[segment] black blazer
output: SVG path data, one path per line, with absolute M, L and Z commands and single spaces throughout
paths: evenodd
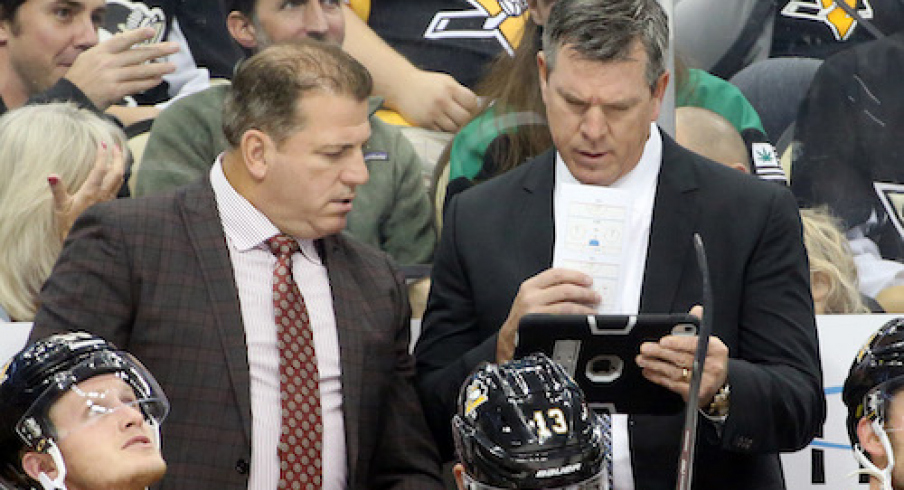
M 777 451 L 798 450 L 810 442 L 825 419 L 825 406 L 807 262 L 795 200 L 786 188 L 745 175 L 687 151 L 663 134 L 663 162 L 658 181 L 640 307 L 644 313 L 685 312 L 701 301 L 701 283 L 691 236 L 699 232 L 706 246 L 714 294 L 714 332 L 730 349 L 731 410 L 720 437 L 713 424 L 704 421 L 696 461 L 695 488 L 784 488 Z M 447 458 L 451 456 L 450 419 L 460 383 L 479 363 L 495 359 L 496 333 L 504 322 L 522 281 L 551 266 L 554 235 L 553 196 L 555 152 L 550 150 L 506 174 L 469 189 L 452 200 L 446 210 L 443 234 L 435 259 L 431 291 L 416 354 L 420 392 L 429 423 Z M 683 417 L 633 416 L 630 427 L 633 469 L 637 490 L 674 488 Z

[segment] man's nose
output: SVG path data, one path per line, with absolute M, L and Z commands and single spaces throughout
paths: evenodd
M 358 150 L 358 153 L 355 157 L 354 162 L 349 163 L 348 167 L 342 172 L 342 179 L 345 184 L 352 186 L 363 185 L 369 180 L 369 172 L 365 163 L 363 154 L 363 150 Z
M 593 141 L 597 140 L 606 134 L 608 128 L 605 116 L 601 108 L 597 107 L 590 107 L 583 116 L 580 129 L 582 136 L 588 140 Z
M 325 36 L 329 28 L 327 18 L 323 8 L 319 0 L 309 0 L 304 14 L 305 28 L 308 36 L 320 40 L 325 40 Z
M 79 20 L 73 24 L 74 33 L 74 46 L 82 50 L 86 50 L 98 44 L 99 40 L 98 35 L 98 29 L 90 15 L 79 16 Z
M 120 419 L 120 426 L 124 429 L 133 426 L 140 426 L 144 424 L 145 417 L 141 410 L 140 405 L 136 403 L 128 403 L 117 407 L 116 411 L 119 415 Z

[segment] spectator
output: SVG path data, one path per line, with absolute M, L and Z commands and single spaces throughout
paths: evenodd
M 372 116 L 380 102 L 370 98 L 371 136 L 365 148 L 364 156 L 371 176 L 369 182 L 357 189 L 355 209 L 349 214 L 347 230 L 358 239 L 386 251 L 401 265 L 430 263 L 436 241 L 430 204 L 421 179 L 419 160 L 411 146 L 397 130 Z M 217 155 L 228 147 L 222 128 L 222 107 L 229 90 L 228 86 L 218 85 L 195 95 L 184 98 L 165 111 L 154 124 L 137 176 L 135 195 L 147 195 L 173 189 L 206 175 Z M 229 7 L 229 29 L 235 40 L 247 49 L 259 50 L 271 44 L 312 37 L 340 45 L 344 35 L 343 19 L 338 5 L 327 2 L 309 2 L 284 11 L 277 2 L 257 0 L 233 0 Z
M 857 272 L 850 249 L 837 220 L 824 209 L 801 209 L 801 215 L 804 235 L 804 241 L 808 254 L 811 273 L 811 286 L 814 302 L 815 314 L 843 314 L 870 313 L 859 294 Z
M 904 456 L 901 452 L 901 425 L 904 414 L 904 399 L 901 395 L 901 389 L 904 385 L 904 365 L 900 362 L 904 354 L 904 320 L 897 318 L 888 322 L 872 335 L 854 359 L 843 388 L 842 397 L 848 409 L 846 425 L 853 449 L 853 455 L 862 468 L 858 473 L 870 475 L 870 490 L 904 490 L 904 476 L 901 472 L 902 465 L 898 464 Z
M 553 265 L 554 247 L 562 247 L 554 234 L 565 225 L 560 212 L 569 183 L 618 201 L 629 216 L 612 224 L 623 236 L 617 268 L 622 278 L 607 298 L 608 311 L 626 314 L 700 311 L 701 282 L 692 241 L 696 232 L 706 245 L 713 292 L 713 335 L 710 339 L 698 406 L 707 417 L 701 422 L 696 477 L 699 488 L 785 488 L 778 452 L 796 450 L 808 444 L 826 417 L 817 339 L 798 209 L 788 189 L 746 176 L 682 149 L 655 125 L 669 77 L 664 61 L 668 37 L 667 18 L 657 0 L 559 0 L 553 7 L 544 31 L 543 52 L 538 56 L 539 78 L 555 148 L 450 200 L 433 270 L 431 291 L 416 352 L 420 392 L 431 427 L 447 456 L 451 456 L 451 420 L 459 386 L 480 362 L 503 362 L 512 358 L 521 316 L 531 313 L 595 314 L 603 299 L 587 273 Z M 613 416 L 614 488 L 672 488 L 676 483 L 682 416 Z M 644 343 L 637 361 L 648 379 L 686 397 L 697 339 L 691 336 L 667 336 L 658 343 Z
M 727 80 L 746 66 L 769 57 L 799 57 L 823 59 L 846 49 L 896 32 L 904 26 L 904 5 L 898 0 L 845 0 L 845 5 L 859 15 L 864 22 L 849 15 L 839 0 L 737 0 L 730 2 L 707 0 L 676 0 L 675 5 L 675 39 L 678 50 L 686 55 L 691 66 L 705 70 Z
M 676 142 L 687 149 L 706 157 L 712 160 L 745 173 L 752 173 L 745 143 L 739 133 L 725 118 L 714 112 L 707 109 L 696 107 L 681 107 L 676 109 Z
M 878 37 L 890 35 L 904 28 L 904 4 L 899 0 L 874 0 L 850 2 L 844 2 L 866 22 L 861 21 L 848 14 L 840 4 L 841 0 L 823 1 L 791 0 L 775 0 L 779 7 L 776 13 L 770 53 L 770 57 L 792 56 L 825 59 L 834 54 L 862 43 L 874 40 Z
M 473 90 L 489 62 L 499 53 L 513 54 L 525 16 L 526 4 L 525 0 L 502 0 L 486 2 L 481 5 L 461 0 L 426 0 L 415 2 L 392 0 L 352 1 L 355 11 L 345 6 L 345 16 L 349 31 L 344 48 L 363 63 L 375 76 L 375 94 L 385 98 L 387 107 L 396 113 L 382 115 L 387 122 L 400 125 L 425 164 L 424 170 L 425 180 L 429 178 L 443 150 L 454 135 L 478 110 L 478 98 Z
M 521 489 L 561 489 L 600 490 L 607 489 L 611 447 L 604 419 L 589 408 L 580 389 L 562 368 L 543 354 L 536 354 L 500 365 L 485 364 L 468 377 L 458 398 L 457 413 L 452 422 L 459 462 L 453 467 L 458 490 Z M 546 424 L 541 426 L 537 413 Z
M 72 101 L 89 108 L 102 111 L 125 96 L 146 90 L 159 84 L 162 76 L 173 71 L 174 66 L 169 62 L 151 63 L 146 62 L 175 53 L 179 46 L 169 43 L 154 43 L 132 50 L 133 46 L 153 37 L 153 28 L 143 28 L 120 34 L 99 44 L 97 29 L 104 14 L 105 0 L 74 0 L 61 6 L 55 0 L 1 0 L 0 5 L 0 113 L 27 104 L 30 100 L 37 102 L 51 100 Z
M 810 283 L 815 314 L 850 314 L 871 312 L 859 294 L 857 273 L 852 254 L 837 221 L 825 209 L 801 209 L 804 243 L 807 250 L 810 270 Z M 721 116 L 705 109 L 692 107 L 683 107 L 676 110 L 677 142 L 686 148 L 708 158 L 745 173 L 751 173 L 743 140 L 733 127 Z
M 395 0 L 368 0 L 354 4 L 367 4 L 359 9 L 368 13 L 363 19 L 350 9 L 345 10 L 350 33 L 344 47 L 374 73 L 376 93 L 386 97 L 388 107 L 398 111 L 410 124 L 429 129 L 454 133 L 468 120 L 477 107 L 477 96 L 472 92 L 485 68 L 498 53 L 505 52 L 511 55 L 518 42 L 519 30 L 524 21 L 525 1 L 493 1 L 484 9 L 475 8 L 473 4 L 458 0 L 433 0 L 413 3 Z
M 874 298 L 884 295 L 883 306 L 887 311 L 904 311 L 893 307 L 901 302 L 904 275 L 904 228 L 898 198 L 904 186 L 904 173 L 900 164 L 904 149 L 900 136 L 904 123 L 904 100 L 895 82 L 904 71 L 904 29 L 881 40 L 866 43 L 831 57 L 821 65 L 801 106 L 796 124 L 795 143 L 792 166 L 792 189 L 802 207 L 824 206 L 841 219 L 857 264 L 861 293 Z
M 215 79 L 228 79 L 232 77 L 236 64 L 244 54 L 239 46 L 229 41 L 230 37 L 226 27 L 226 12 L 223 0 L 190 2 L 181 0 L 146 0 L 150 6 L 159 6 L 169 18 L 175 21 L 184 37 L 196 65 L 208 71 L 210 76 Z
M 161 83 L 143 92 L 128 96 L 110 107 L 107 112 L 113 115 L 126 127 L 153 119 L 161 109 L 177 98 L 205 89 L 211 84 L 208 70 L 198 66 L 178 20 L 175 2 L 155 0 L 107 0 L 106 10 L 100 30 L 100 39 L 107 39 L 118 33 L 146 26 L 154 27 L 157 35 L 150 42 L 168 41 L 178 44 L 179 51 L 166 59 L 175 65 L 175 72 L 163 76 Z M 217 6 L 219 2 L 207 2 L 207 4 Z
M 369 135 L 367 98 L 372 86 L 366 69 L 334 45 L 309 40 L 269 47 L 240 64 L 224 107 L 224 127 L 229 147 L 204 178 L 171 193 L 93 206 L 78 220 L 44 289 L 32 336 L 63 330 L 90 330 L 118 343 L 143 359 L 170 394 L 173 406 L 163 452 L 171 470 L 160 488 L 266 489 L 312 483 L 327 489 L 441 489 L 436 455 L 412 383 L 415 368 L 409 352 L 409 311 L 404 286 L 386 255 L 341 234 L 358 187 L 369 179 L 362 152 Z M 299 469 L 293 455 L 304 454 L 307 462 Z
M 83 333 L 70 333 L 41 339 L 21 351 L 3 368 L 0 380 L 0 479 L 20 489 L 70 490 L 141 490 L 158 481 L 167 469 L 160 453 L 159 427 L 170 410 L 168 400 L 154 378 L 137 359 L 98 337 Z
M 81 212 L 94 203 L 114 198 L 123 180 L 125 137 L 117 127 L 86 109 L 80 109 L 70 103 L 52 103 L 25 107 L 9 112 L 0 118 L 0 175 L 5 176 L 0 181 L 0 319 L 7 313 L 5 320 L 31 321 L 36 311 L 39 291 L 58 256 L 70 227 Z

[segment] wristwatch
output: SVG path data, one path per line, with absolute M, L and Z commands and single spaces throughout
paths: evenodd
M 727 381 L 714 396 L 712 401 L 706 409 L 705 411 L 707 416 L 722 418 L 727 417 L 729 412 L 730 392 L 730 386 Z

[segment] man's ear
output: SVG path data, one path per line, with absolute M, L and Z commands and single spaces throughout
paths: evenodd
M 878 468 L 883 468 L 887 462 L 885 450 L 879 438 L 878 434 L 873 430 L 872 423 L 867 417 L 863 417 L 858 422 L 856 429 L 858 440 L 861 447 L 869 458 Z
M 248 173 L 255 181 L 262 181 L 265 177 L 269 169 L 269 164 L 276 151 L 276 145 L 270 136 L 260 130 L 254 129 L 249 129 L 243 134 L 240 145 L 241 154 Z
M 749 174 L 750 174 L 750 171 L 748 167 L 745 163 L 741 162 L 735 162 L 728 165 L 729 167 L 734 169 L 742 173 Z
M 232 37 L 243 47 L 249 49 L 253 49 L 257 48 L 256 31 L 254 24 L 251 20 L 243 14 L 237 11 L 231 11 L 227 18 L 227 27 Z
M 464 469 L 463 465 L 460 463 L 456 463 L 453 467 L 453 473 L 456 484 L 458 490 L 465 490 L 464 487 L 463 477 Z
M 22 458 L 22 467 L 28 476 L 37 481 L 41 473 L 46 473 L 52 479 L 56 478 L 57 474 L 57 470 L 51 456 L 48 454 L 31 451 L 26 453 Z
M 541 96 L 545 104 L 548 104 L 547 96 L 549 69 L 549 67 L 545 53 L 541 50 L 537 55 L 537 62 L 538 70 L 541 92 Z
M 670 78 L 670 72 L 665 71 L 656 82 L 652 88 L 653 89 L 652 93 L 653 97 L 656 102 L 656 106 L 653 113 L 652 121 L 656 121 L 658 119 L 662 104 Z

